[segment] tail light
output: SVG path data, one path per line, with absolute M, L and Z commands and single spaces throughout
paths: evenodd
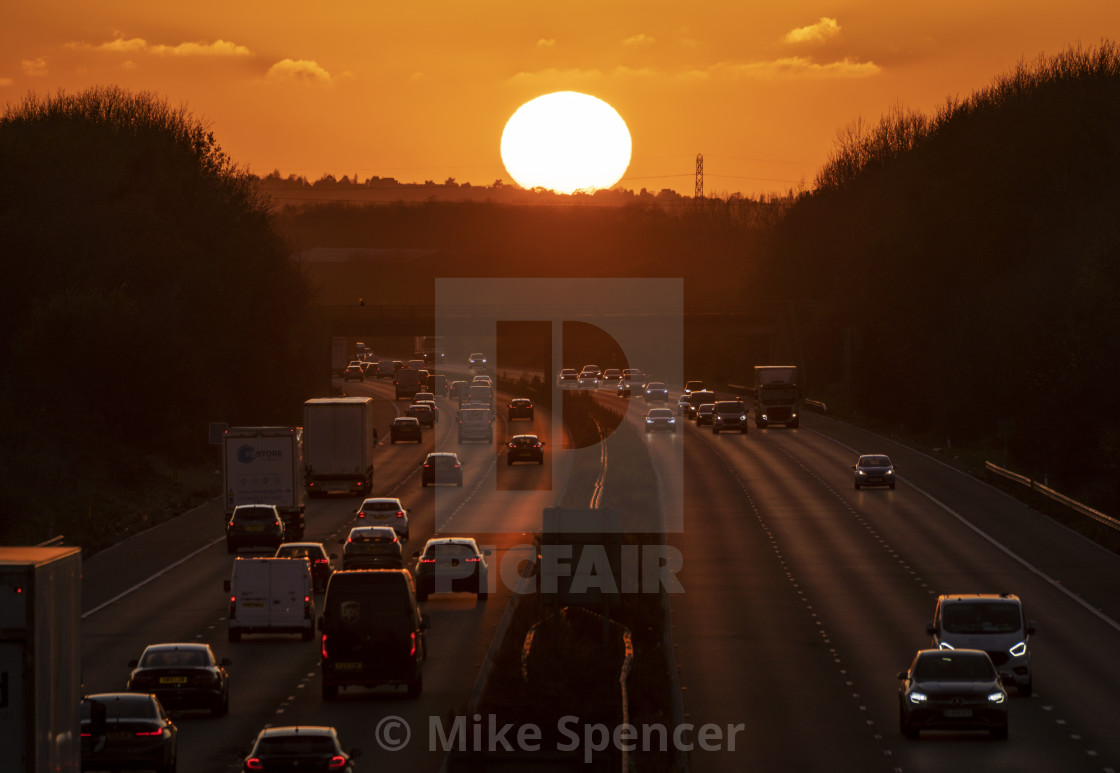
M 466 557 L 465 562 L 470 563 L 477 563 L 481 561 L 482 560 L 478 557 L 473 557 L 471 558 L 467 558 Z
M 321 640 L 321 655 L 323 659 L 328 659 L 327 640 L 327 634 L 323 633 Z
M 230 605 L 229 610 L 229 617 L 231 618 L 235 617 L 236 607 L 236 595 L 231 595 L 229 602 Z
M 403 518 L 404 516 L 404 511 L 398 511 L 396 515 L 397 515 L 398 518 Z
M 146 737 L 159 736 L 163 734 L 163 727 L 150 731 L 137 731 L 133 734 L 138 737 Z
M 343 769 L 347 763 L 346 758 L 336 755 L 331 758 L 327 769 Z
M 363 511 L 358 511 L 357 514 L 357 518 L 365 518 L 367 514 Z
M 410 633 L 411 640 L 410 657 L 415 656 L 417 651 L 416 642 L 416 634 L 414 631 Z
M 434 558 L 421 558 L 419 561 L 420 563 L 427 564 L 435 563 L 436 559 Z
M 254 757 L 246 760 L 245 763 L 245 768 L 248 770 L 264 770 L 263 764 L 259 758 Z

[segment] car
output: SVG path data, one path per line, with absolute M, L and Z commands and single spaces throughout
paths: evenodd
M 698 406 L 695 415 L 695 422 L 697 426 L 708 425 L 713 424 L 713 419 L 715 407 L 714 403 L 705 403 Z
M 285 527 L 276 505 L 253 504 L 236 506 L 226 525 L 226 534 L 227 552 L 231 554 L 244 547 L 264 547 L 274 551 L 285 539 Z
M 624 369 L 622 373 L 622 381 L 628 384 L 632 387 L 642 387 L 648 380 L 647 376 L 641 369 Z
M 492 378 L 488 375 L 482 374 L 475 374 L 472 379 L 471 384 L 484 384 L 488 386 L 493 386 L 493 382 Z
M 416 698 L 422 691 L 422 668 L 426 655 L 426 633 L 431 620 L 419 611 L 413 574 L 403 569 L 371 569 L 335 572 L 328 586 L 318 627 L 322 634 L 320 669 L 321 698 L 325 701 L 335 700 L 340 689 L 352 686 L 371 688 L 383 686 L 404 686 L 409 697 Z
M 539 465 L 543 465 L 543 448 L 545 441 L 539 439 L 538 435 L 528 434 L 514 435 L 507 445 L 507 465 L 512 465 L 516 462 L 521 461 L 535 462 Z
M 421 358 L 415 358 L 407 361 L 406 366 L 410 369 L 427 373 L 427 363 Z
M 632 385 L 626 381 L 619 381 L 616 391 L 617 396 L 621 398 L 629 398 L 632 394 Z
M 455 380 L 448 385 L 447 396 L 451 399 L 461 402 L 466 394 L 469 383 L 463 380 Z
M 670 408 L 653 408 L 648 410 L 645 420 L 645 432 L 649 432 L 665 430 L 676 433 L 677 429 L 676 417 Z
M 462 463 L 454 452 L 433 452 L 428 454 L 423 463 L 421 479 L 422 487 L 433 485 L 437 483 L 453 483 L 459 487 L 463 485 Z
M 513 398 L 508 405 L 508 420 L 521 419 L 527 419 L 531 421 L 534 419 L 534 406 L 532 400 L 528 398 Z
M 668 388 L 663 382 L 653 381 L 645 385 L 643 392 L 643 397 L 646 402 L 668 402 Z
M 431 419 L 434 426 L 436 421 L 439 421 L 439 408 L 436 407 L 436 400 L 413 400 L 412 404 L 409 408 L 413 406 L 426 406 L 431 409 Z M 423 423 L 423 417 L 417 416 L 421 423 Z
M 742 400 L 715 401 L 711 420 L 713 434 L 718 434 L 722 431 L 729 430 L 737 430 L 742 434 L 748 433 L 747 409 Z
M 474 592 L 481 601 L 488 597 L 488 567 L 486 556 L 490 555 L 490 550 L 481 550 L 473 538 L 445 538 L 435 537 L 427 541 L 423 551 L 412 554 L 417 559 L 413 575 L 415 579 L 418 600 L 426 600 L 430 593 L 459 592 Z
M 377 379 L 388 378 L 392 378 L 394 375 L 396 370 L 394 361 L 386 359 L 383 359 L 378 361 L 374 375 Z
M 330 576 L 334 572 L 332 561 L 338 555 L 329 553 L 321 542 L 288 542 L 280 545 L 277 549 L 274 557 L 283 558 L 303 558 L 308 561 L 315 591 L 322 592 L 325 588 Z
M 429 378 L 429 391 L 435 395 L 442 394 L 446 394 L 448 382 L 448 379 L 446 375 L 441 373 L 432 373 Z
M 359 363 L 351 363 L 343 370 L 342 377 L 344 382 L 352 380 L 364 381 L 365 375 L 365 370 Z
M 1006 683 L 1014 683 L 1020 695 L 1029 696 L 1033 693 L 1033 675 L 1031 662 L 1030 639 L 1036 631 L 1036 622 L 1026 619 L 1021 600 L 1017 595 L 1008 593 L 943 594 L 939 596 L 935 606 L 934 619 L 927 623 L 926 631 L 932 638 L 932 647 L 948 650 L 963 648 L 981 649 L 987 653 Z
M 149 645 L 144 649 L 139 659 L 128 661 L 129 674 L 125 690 L 132 693 L 151 693 L 158 697 L 161 705 L 170 710 L 208 710 L 212 716 L 224 716 L 229 710 L 229 676 L 226 669 L 231 663 L 226 657 L 218 661 L 208 643 L 191 642 L 187 643 L 165 643 Z
M 679 398 L 677 404 L 677 415 L 687 415 L 690 411 L 689 395 L 682 394 Z
M 423 402 L 430 402 L 434 404 L 436 400 L 436 396 L 434 392 L 430 391 L 423 391 L 415 394 L 412 399 L 412 403 Z
M 963 730 L 988 730 L 993 737 L 1004 740 L 1008 737 L 1008 696 L 995 667 L 985 651 L 972 649 L 925 649 L 917 652 L 908 670 L 898 673 L 899 730 L 906 738 L 917 739 L 922 729 Z
M 565 368 L 560 371 L 558 378 L 558 382 L 561 389 L 568 389 L 578 387 L 579 375 L 576 370 L 569 368 Z
M 242 762 L 242 772 L 249 773 L 256 771 L 304 770 L 309 771 L 337 771 L 341 773 L 354 773 L 354 761 L 362 754 L 359 748 L 344 751 L 334 727 L 310 725 L 269 726 L 259 732 L 251 749 Z
M 391 497 L 366 498 L 355 512 L 355 520 L 362 525 L 391 526 L 401 540 L 407 541 L 409 537 L 409 509 L 404 507 L 399 498 Z
M 418 443 L 423 442 L 422 429 L 418 418 L 413 416 L 402 416 L 394 419 L 390 426 L 390 440 L 391 444 L 396 444 L 399 440 L 400 442 L 413 440 Z
M 483 353 L 479 352 L 474 352 L 469 355 L 467 363 L 469 369 L 478 369 L 485 368 L 487 363 L 487 359 Z
M 622 377 L 622 372 L 618 369 L 607 369 L 602 373 L 601 382 L 604 387 L 610 387 L 621 383 Z
M 688 395 L 695 391 L 706 391 L 707 387 L 702 380 L 691 380 L 684 383 L 683 394 Z
M 895 469 L 888 456 L 881 454 L 863 454 L 858 459 L 857 463 L 852 468 L 854 472 L 854 487 L 856 491 L 865 486 L 888 486 L 891 490 L 896 487 Z
M 174 773 L 177 765 L 177 728 L 154 693 L 105 692 L 85 695 L 81 698 L 80 715 L 81 770 L 147 769 L 163 773 Z
M 597 369 L 589 370 L 585 368 L 578 376 L 577 387 L 581 389 L 597 389 L 600 381 L 600 373 Z
M 717 396 L 712 390 L 693 390 L 688 394 L 689 408 L 688 416 L 690 420 L 695 420 L 697 410 L 700 405 L 709 403 L 713 404 L 717 402 Z
M 389 526 L 356 526 L 351 529 L 346 539 L 339 542 L 344 546 L 343 557 L 343 570 L 385 568 L 403 568 L 402 544 L 395 530 Z

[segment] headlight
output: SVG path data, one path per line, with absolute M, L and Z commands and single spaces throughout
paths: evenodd
M 647 418 L 646 421 L 647 424 L 651 424 L 653 423 L 653 419 Z
M 925 703 L 928 699 L 926 694 L 917 691 L 913 691 L 909 693 L 908 697 L 911 703 L 918 704 Z
M 987 698 L 988 702 L 998 704 L 1003 703 L 1006 698 L 1005 692 L 999 691 L 1001 692 L 994 692 L 988 695 Z
M 856 473 L 859 476 L 865 476 L 866 474 L 866 472 L 862 470 L 857 470 Z
M 1027 646 L 1026 642 L 1020 642 L 1009 648 L 1009 653 L 1015 657 L 1020 657 L 1026 654 L 1027 650 Z
M 745 421 L 747 420 L 747 416 L 746 414 L 742 414 L 739 418 L 740 421 Z
M 893 469 L 891 470 L 887 470 L 885 474 L 889 476 L 892 476 L 894 473 Z
M 675 423 L 675 418 L 671 417 L 668 419 L 668 423 L 672 424 Z
M 955 648 L 949 644 L 945 642 L 939 642 L 939 649 L 948 650 L 954 650 Z

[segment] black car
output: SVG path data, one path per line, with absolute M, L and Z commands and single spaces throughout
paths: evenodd
M 412 441 L 419 443 L 423 442 L 422 429 L 419 421 L 416 417 L 398 417 L 393 420 L 390 427 L 390 440 L 391 444 L 396 444 L 397 442 Z
M 463 592 L 476 593 L 479 600 L 488 598 L 488 568 L 485 556 L 490 554 L 490 550 L 482 551 L 473 538 L 435 538 L 428 540 L 423 551 L 414 553 L 417 561 L 414 571 L 417 598 L 423 602 L 430 593 Z
M 344 369 L 342 376 L 343 380 L 346 381 L 355 380 L 364 381 L 365 371 L 361 365 L 356 363 L 352 363 Z
M 996 669 L 987 653 L 981 650 L 965 649 L 928 649 L 918 651 L 909 669 L 897 674 L 900 683 L 898 694 L 900 731 L 906 738 L 917 739 L 922 729 L 962 730 L 988 730 L 993 737 L 1005 740 L 1008 736 L 1008 696 Z
M 742 434 L 748 433 L 747 408 L 741 400 L 716 401 L 712 419 L 712 434 L 718 434 L 722 431 L 731 430 L 737 430 Z
M 534 407 L 532 401 L 527 398 L 513 398 L 508 405 L 508 420 L 521 419 L 527 419 L 531 421 L 534 419 Z
M 100 693 L 87 695 L 82 698 L 80 712 L 81 752 L 81 770 L 147 769 L 163 773 L 174 773 L 177 765 L 177 730 L 155 694 L 126 693 Z
M 419 424 L 433 429 L 436 420 L 435 413 L 431 406 L 423 403 L 411 403 L 406 410 L 406 416 L 416 418 Z
M 695 413 L 695 422 L 697 426 L 706 425 L 713 425 L 713 419 L 715 408 L 714 403 L 705 403 L 698 406 Z
M 234 553 L 242 547 L 263 547 L 275 550 L 285 539 L 285 527 L 279 512 L 275 505 L 262 505 L 242 505 L 236 506 L 226 525 L 226 533 L 227 553 Z
M 315 591 L 320 592 L 324 591 L 330 577 L 334 570 L 331 559 L 336 557 L 335 554 L 329 554 L 322 543 L 314 542 L 293 542 L 280 544 L 274 557 L 285 558 L 305 558 L 309 563 Z
M 507 445 L 507 465 L 512 465 L 516 462 L 521 461 L 534 462 L 539 465 L 543 465 L 543 448 L 545 441 L 539 439 L 538 435 L 525 434 L 514 436 Z
M 344 547 L 343 556 L 343 570 L 358 569 L 391 568 L 397 569 L 403 568 L 402 545 L 394 529 L 390 526 L 360 526 L 352 528 L 346 539 L 341 541 Z
M 361 749 L 343 750 L 335 728 L 326 726 L 300 725 L 268 727 L 260 731 L 251 750 L 244 759 L 242 770 L 246 772 L 291 771 L 295 770 L 313 773 L 320 771 L 336 771 L 340 773 L 354 773 L 354 760 L 361 755 Z
M 164 707 L 171 710 L 192 709 L 209 710 L 212 716 L 223 716 L 229 709 L 229 678 L 226 668 L 231 663 L 228 659 L 217 660 L 208 643 L 165 643 L 146 646 L 139 660 L 128 662 L 130 670 L 126 690 L 133 693 L 154 693 Z
M 891 490 L 896 487 L 895 469 L 889 457 L 883 454 L 863 454 L 852 468 L 854 472 L 854 487 L 856 491 L 865 486 L 888 486 Z
M 452 483 L 460 487 L 463 485 L 462 465 L 456 453 L 449 452 L 434 452 L 428 454 L 423 464 L 421 477 L 422 487 L 433 485 L 437 483 Z

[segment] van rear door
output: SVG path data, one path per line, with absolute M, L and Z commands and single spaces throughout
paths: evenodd
M 233 614 L 238 628 L 253 628 L 268 627 L 271 614 L 271 596 L 270 591 L 271 579 L 270 558 L 237 558 L 234 562 L 231 592 L 233 596 Z
M 293 629 L 306 624 L 305 613 L 305 600 L 312 591 L 308 583 L 309 573 L 308 561 L 302 558 L 275 558 L 267 559 L 270 563 L 270 611 L 268 625 L 273 628 Z

